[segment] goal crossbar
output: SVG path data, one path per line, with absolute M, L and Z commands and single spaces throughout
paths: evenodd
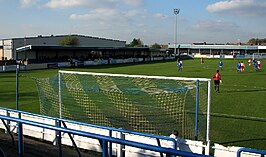
M 140 78 L 158 79 L 169 79 L 174 80 L 191 81 L 202 81 L 206 82 L 211 81 L 211 79 L 205 78 L 195 78 L 179 77 L 172 77 L 156 76 L 139 75 L 117 74 L 103 73 L 86 72 L 70 71 L 59 70 L 59 73 L 77 74 L 84 75 L 89 75 L 102 76 L 106 76 L 123 77 Z

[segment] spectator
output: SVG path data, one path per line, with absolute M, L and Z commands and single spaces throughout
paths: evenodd
M 168 137 L 175 139 L 177 148 L 174 148 L 174 143 L 171 141 L 170 140 L 169 147 L 169 148 L 178 149 L 179 149 L 179 145 L 182 143 L 185 143 L 185 140 L 182 138 L 177 136 L 179 135 L 179 134 L 177 130 L 173 130 L 172 134 Z M 166 157 L 172 157 L 172 155 L 170 154 L 166 154 Z

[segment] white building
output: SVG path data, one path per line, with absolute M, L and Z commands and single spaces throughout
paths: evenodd
M 180 44 L 175 46 L 174 44 L 169 44 L 168 47 L 170 49 L 174 49 L 176 46 L 177 50 L 177 54 L 181 53 L 182 54 L 198 54 L 220 55 L 228 55 L 239 54 L 243 55 L 257 53 L 266 53 L 266 46 L 252 45 L 226 45 L 218 44 L 220 45 L 212 44 Z

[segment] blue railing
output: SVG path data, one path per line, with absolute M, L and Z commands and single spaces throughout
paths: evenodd
M 261 157 L 262 157 L 266 156 L 266 151 L 261 150 L 257 150 L 248 148 L 240 148 L 237 152 L 237 157 L 241 157 L 241 154 L 242 152 L 246 152 L 253 153 L 261 155 Z
M 80 125 L 96 128 L 112 131 L 116 131 L 118 132 L 130 134 L 135 135 L 147 137 L 157 139 L 165 140 L 174 142 L 175 149 L 177 147 L 176 142 L 173 138 L 162 136 L 150 134 L 143 133 L 131 131 L 109 127 L 102 126 L 91 124 L 79 122 L 71 120 L 64 119 L 60 118 L 51 117 L 43 115 L 36 114 L 28 112 L 21 111 L 7 108 L 0 107 L 0 109 L 4 110 L 18 113 L 37 117 L 42 118 L 44 118 L 57 121 L 59 120 L 61 121 L 70 123 Z
M 177 146 L 176 141 L 172 138 L 169 137 L 156 135 L 143 133 L 131 131 L 120 129 L 110 127 L 100 126 L 92 124 L 84 123 L 71 120 L 64 119 L 52 117 L 26 112 L 12 109 L 0 107 L 0 109 L 5 110 L 11 112 L 15 112 L 15 113 L 28 115 L 36 117 L 50 119 L 50 120 L 54 120 L 55 122 L 59 121 L 62 122 L 66 122 L 68 123 L 80 125 L 90 127 L 107 130 L 109 131 L 109 135 L 110 137 L 112 136 L 112 132 L 114 131 L 128 134 L 142 136 L 151 138 L 156 139 L 158 147 L 159 146 L 161 146 L 160 140 L 164 140 L 173 142 L 174 144 L 174 148 L 178 147 Z M 111 155 L 112 149 L 112 147 L 109 148 L 109 152 Z M 111 147 L 111 142 L 110 145 Z
M 63 131 L 63 133 L 67 133 L 75 135 L 87 137 L 100 140 L 102 141 L 102 157 L 108 157 L 108 142 L 116 143 L 118 144 L 130 146 L 139 148 L 153 151 L 163 153 L 182 156 L 187 157 L 210 157 L 210 156 L 188 152 L 178 150 L 170 148 L 165 148 L 148 144 L 145 144 L 137 142 L 126 140 L 124 140 L 112 137 L 87 132 L 73 129 L 63 128 L 60 125 L 56 126 L 51 125 L 37 122 L 33 121 L 27 120 L 11 117 L 0 115 L 0 119 L 10 121 L 17 122 L 20 127 L 18 129 L 18 136 L 23 136 L 20 134 L 23 134 L 22 130 L 23 130 L 22 124 L 24 124 L 42 128 L 54 130 L 58 132 L 59 132 L 59 136 Z M 20 140 L 18 140 L 18 147 L 23 146 L 23 138 Z M 18 152 L 18 157 L 23 157 L 24 153 L 23 152 Z M 59 137 L 60 142 L 61 140 L 61 136 L 60 135 Z M 23 148 L 20 148 L 17 150 L 23 150 Z M 59 145 L 59 150 L 61 147 L 61 145 Z M 61 157 L 60 154 L 59 152 L 59 156 Z

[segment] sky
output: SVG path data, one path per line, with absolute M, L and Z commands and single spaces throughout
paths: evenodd
M 266 38 L 266 0 L 0 0 L 0 39 L 19 37 L 29 37 L 41 35 L 66 35 L 75 34 L 105 38 L 125 41 L 129 44 L 134 38 L 138 38 L 146 45 L 150 45 L 155 43 L 162 44 L 174 44 L 175 30 L 177 31 L 177 43 L 193 43 L 197 42 L 220 43 L 229 43 L 246 42 L 252 38 Z M 175 15 L 173 8 L 180 9 L 179 15 Z M 176 18 L 177 20 L 177 28 L 176 25 Z

